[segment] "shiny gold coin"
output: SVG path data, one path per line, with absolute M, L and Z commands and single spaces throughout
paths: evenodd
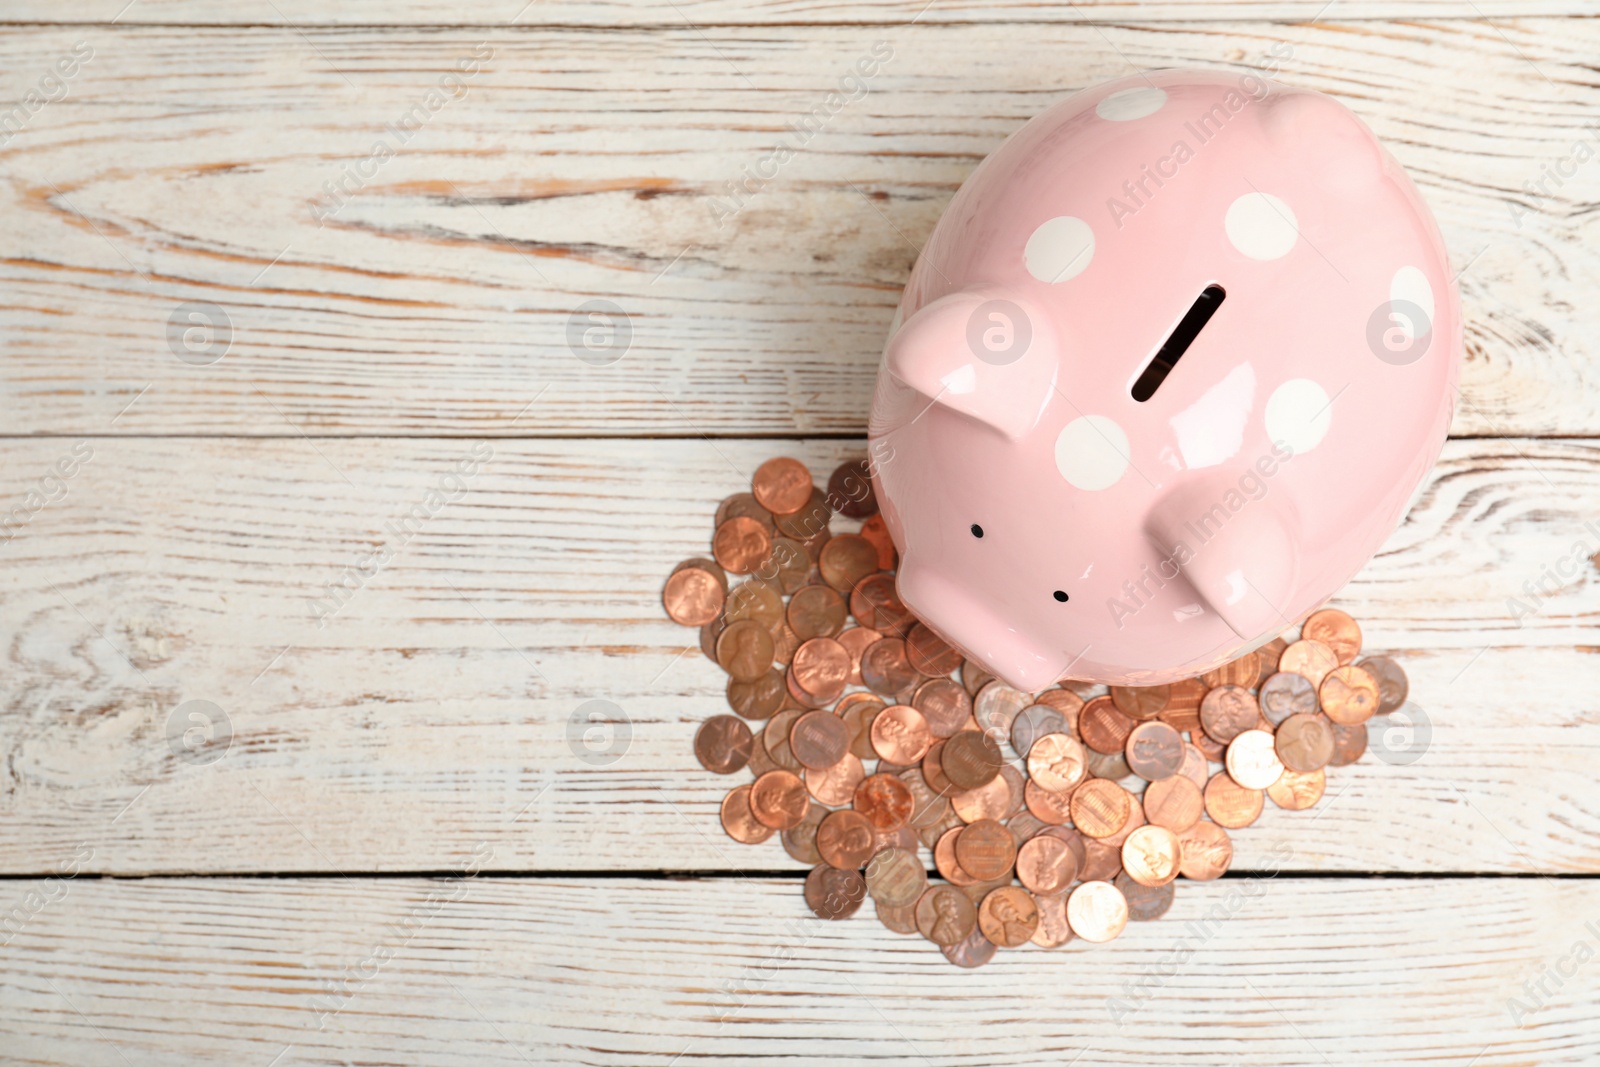
M 1258 818 L 1264 807 L 1264 796 L 1261 791 L 1240 785 L 1224 771 L 1215 775 L 1210 779 L 1204 792 L 1204 799 L 1207 813 L 1216 824 L 1231 829 L 1242 828 L 1251 824 Z
M 1278 807 L 1288 810 L 1304 810 L 1313 807 L 1324 793 L 1326 785 L 1325 770 L 1319 769 L 1308 772 L 1286 770 L 1283 776 L 1266 790 L 1268 796 Z
M 1229 743 L 1225 755 L 1225 766 L 1229 776 L 1245 789 L 1264 790 L 1283 775 L 1284 765 L 1277 754 L 1274 735 L 1264 730 L 1252 729 L 1240 734 Z
M 1279 660 L 1279 670 L 1298 674 L 1308 679 L 1314 686 L 1319 687 L 1328 673 L 1339 666 L 1336 654 L 1327 646 L 1317 641 L 1301 639 L 1287 646 Z
M 1128 920 L 1127 899 L 1108 881 L 1087 881 L 1075 888 L 1067 899 L 1067 920 L 1075 935 L 1087 941 L 1098 943 L 1108 942 L 1122 933 Z
M 1364 723 L 1376 714 L 1380 700 L 1379 684 L 1367 671 L 1355 666 L 1341 666 L 1329 672 L 1319 687 L 1319 698 L 1323 712 L 1333 721 L 1346 726 Z
M 1181 857 L 1180 839 L 1171 829 L 1146 824 L 1134 830 L 1122 845 L 1122 864 L 1130 878 L 1141 885 L 1149 887 L 1164 885 L 1176 878 L 1179 872 Z
M 1132 799 L 1129 793 L 1114 782 L 1102 779 L 1090 779 L 1080 784 L 1072 793 L 1070 808 L 1072 822 L 1081 833 L 1093 838 L 1108 838 L 1119 832 L 1129 820 L 1132 807 Z
M 1355 620 L 1345 612 L 1330 608 L 1316 611 L 1303 622 L 1301 635 L 1303 639 L 1318 641 L 1333 651 L 1340 665 L 1348 665 L 1353 663 L 1361 648 L 1362 638 L 1361 630 Z
M 1038 908 L 1033 898 L 1025 889 L 1007 885 L 994 889 L 984 897 L 978 911 L 979 926 L 986 938 L 998 947 L 1006 948 L 1022 946 L 1030 941 L 1039 924 Z

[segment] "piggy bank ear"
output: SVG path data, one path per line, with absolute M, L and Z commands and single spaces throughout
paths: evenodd
M 1036 424 L 1056 383 L 1059 349 L 1050 320 L 1037 305 L 1002 290 L 974 289 L 957 292 L 926 305 L 909 318 L 889 342 L 884 358 L 888 373 L 933 403 L 958 411 L 1016 440 Z

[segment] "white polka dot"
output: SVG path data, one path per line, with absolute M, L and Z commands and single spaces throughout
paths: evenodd
M 1109 95 L 1098 102 L 1096 112 L 1101 118 L 1113 121 L 1128 121 L 1145 117 L 1158 111 L 1165 103 L 1168 95 L 1160 88 L 1145 86 L 1120 91 Z
M 1069 216 L 1059 216 L 1044 222 L 1031 235 L 1025 247 L 1025 265 L 1032 276 L 1043 282 L 1054 283 L 1065 281 L 1082 272 L 1092 260 L 1095 246 L 1094 233 L 1087 223 L 1080 218 Z
M 1309 379 L 1293 379 L 1283 383 L 1273 393 L 1265 406 L 1264 419 L 1268 437 L 1272 442 L 1285 444 L 1297 455 L 1310 451 L 1323 439 L 1331 423 L 1332 408 L 1327 392 L 1316 382 Z
M 1225 229 L 1230 241 L 1238 251 L 1253 259 L 1268 260 L 1280 258 L 1292 249 L 1297 239 L 1297 221 L 1292 211 L 1281 199 L 1270 194 L 1253 192 L 1237 198 L 1226 212 Z
M 1072 420 L 1059 434 L 1055 446 L 1055 461 L 1061 475 L 1076 488 L 1088 491 L 1102 490 L 1116 483 L 1125 472 L 1129 464 L 1129 442 L 1125 433 L 1115 421 L 1105 416 L 1091 415 Z
M 1435 309 L 1434 298 L 1430 283 L 1424 273 L 1414 266 L 1404 266 L 1396 272 L 1391 282 L 1389 293 L 1391 302 L 1407 302 L 1421 308 L 1425 322 L 1422 328 L 1423 333 L 1430 331 Z M 1400 319 L 1409 336 L 1414 334 L 1408 316 L 1401 315 Z

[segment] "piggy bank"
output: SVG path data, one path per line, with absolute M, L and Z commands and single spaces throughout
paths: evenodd
M 869 425 L 869 461 L 886 524 L 901 554 L 898 588 L 908 608 L 955 647 L 1013 686 L 1032 691 L 1064 678 L 1147 686 L 1196 675 L 1263 644 L 1325 602 L 1377 551 L 1407 511 L 1441 449 L 1451 418 L 1462 336 L 1459 300 L 1439 230 L 1412 182 L 1361 121 L 1333 98 L 1237 73 L 1169 70 L 1100 85 L 1059 103 L 1024 125 L 972 173 L 937 224 L 909 278 L 882 357 Z

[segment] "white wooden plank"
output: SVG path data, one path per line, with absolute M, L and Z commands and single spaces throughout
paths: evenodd
M 10 938 L 0 969 L 0 1015 L 7 1063 L 85 1066 L 190 1062 L 297 1065 L 424 1062 L 433 1065 L 676 1065 L 714 1063 L 874 1064 L 955 1067 L 1057 1063 L 1295 1067 L 1404 1063 L 1486 1067 L 1592 1063 L 1600 1042 L 1600 968 L 1590 959 L 1600 938 L 1600 886 L 1591 880 L 1312 881 L 1282 877 L 1181 885 L 1167 918 L 1135 925 L 1110 945 L 1005 951 L 979 971 L 957 970 L 928 942 L 887 932 L 869 913 L 835 924 L 808 917 L 797 881 L 282 880 L 171 880 L 0 884 L 0 901 L 61 892 Z M 1543 980 L 1547 993 L 1535 1002 L 1522 985 Z
M 0 549 L 0 631 L 7 635 L 0 685 L 0 872 L 46 873 L 81 840 L 96 848 L 94 870 L 110 872 L 443 870 L 457 864 L 475 840 L 490 840 L 507 870 L 793 868 L 777 843 L 746 849 L 722 837 L 714 808 L 731 783 L 701 770 L 690 755 L 694 728 L 724 707 L 722 674 L 698 653 L 696 633 L 671 625 L 658 605 L 661 584 L 675 562 L 706 551 L 714 505 L 774 453 L 795 453 L 823 477 L 860 442 L 99 439 L 77 474 Z M 1600 863 L 1600 811 L 1594 801 L 1600 657 L 1596 655 L 1595 515 L 1600 515 L 1600 448 L 1587 442 L 1453 441 L 1410 519 L 1338 600 L 1362 620 L 1369 648 L 1398 651 L 1434 729 L 1427 755 L 1409 767 L 1369 761 L 1334 775 L 1336 797 L 1300 850 L 1307 870 L 1594 870 Z M 175 707 L 194 698 L 216 702 L 231 720 L 232 748 L 216 765 L 193 766 L 175 757 L 166 730 Z M 583 762 L 568 742 L 568 718 L 589 698 L 613 700 L 633 721 L 626 756 L 604 767 Z M 72 442 L 31 439 L 0 442 L 0 500 L 21 504 Z M 494 454 L 404 545 L 384 525 L 426 501 L 430 488 L 480 446 Z M 386 542 L 394 555 L 321 629 L 309 602 Z M 1274 811 L 1240 841 L 1241 864 L 1261 864 L 1274 834 L 1307 818 Z M 1524 582 L 1544 583 L 1549 593 L 1519 619 Z
M 1582 386 L 1600 353 L 1592 291 L 1600 266 L 1592 203 L 1600 193 L 1600 165 L 1582 164 L 1546 197 L 1526 185 L 1574 160 L 1600 98 L 1590 67 L 1600 41 L 1600 20 L 1526 18 L 1494 21 L 988 26 L 895 26 L 592 30 L 13 27 L 0 34 L 0 99 L 24 99 L 81 40 L 94 56 L 5 146 L 0 268 L 5 430 L 12 433 L 437 434 L 799 434 L 863 431 L 881 339 L 914 256 L 955 189 L 981 158 L 1032 115 L 1079 87 L 1145 67 L 1176 65 L 1274 66 L 1286 82 L 1333 92 L 1363 116 L 1411 171 L 1435 209 L 1462 275 L 1469 339 L 1458 434 L 1590 435 L 1600 418 L 1600 394 Z M 893 50 L 864 99 L 844 107 L 736 214 L 719 226 L 714 206 L 880 40 Z M 592 299 L 612 300 L 630 317 L 632 347 L 615 366 L 587 366 L 567 346 L 574 312 Z M 209 367 L 181 362 L 169 345 L 169 324 L 183 303 L 223 306 L 233 329 L 228 355 Z M 493 52 L 407 142 L 385 129 L 422 103 L 457 63 Z M 345 181 L 349 200 L 319 227 L 316 202 Z M 396 154 L 381 165 L 368 161 L 380 139 Z

